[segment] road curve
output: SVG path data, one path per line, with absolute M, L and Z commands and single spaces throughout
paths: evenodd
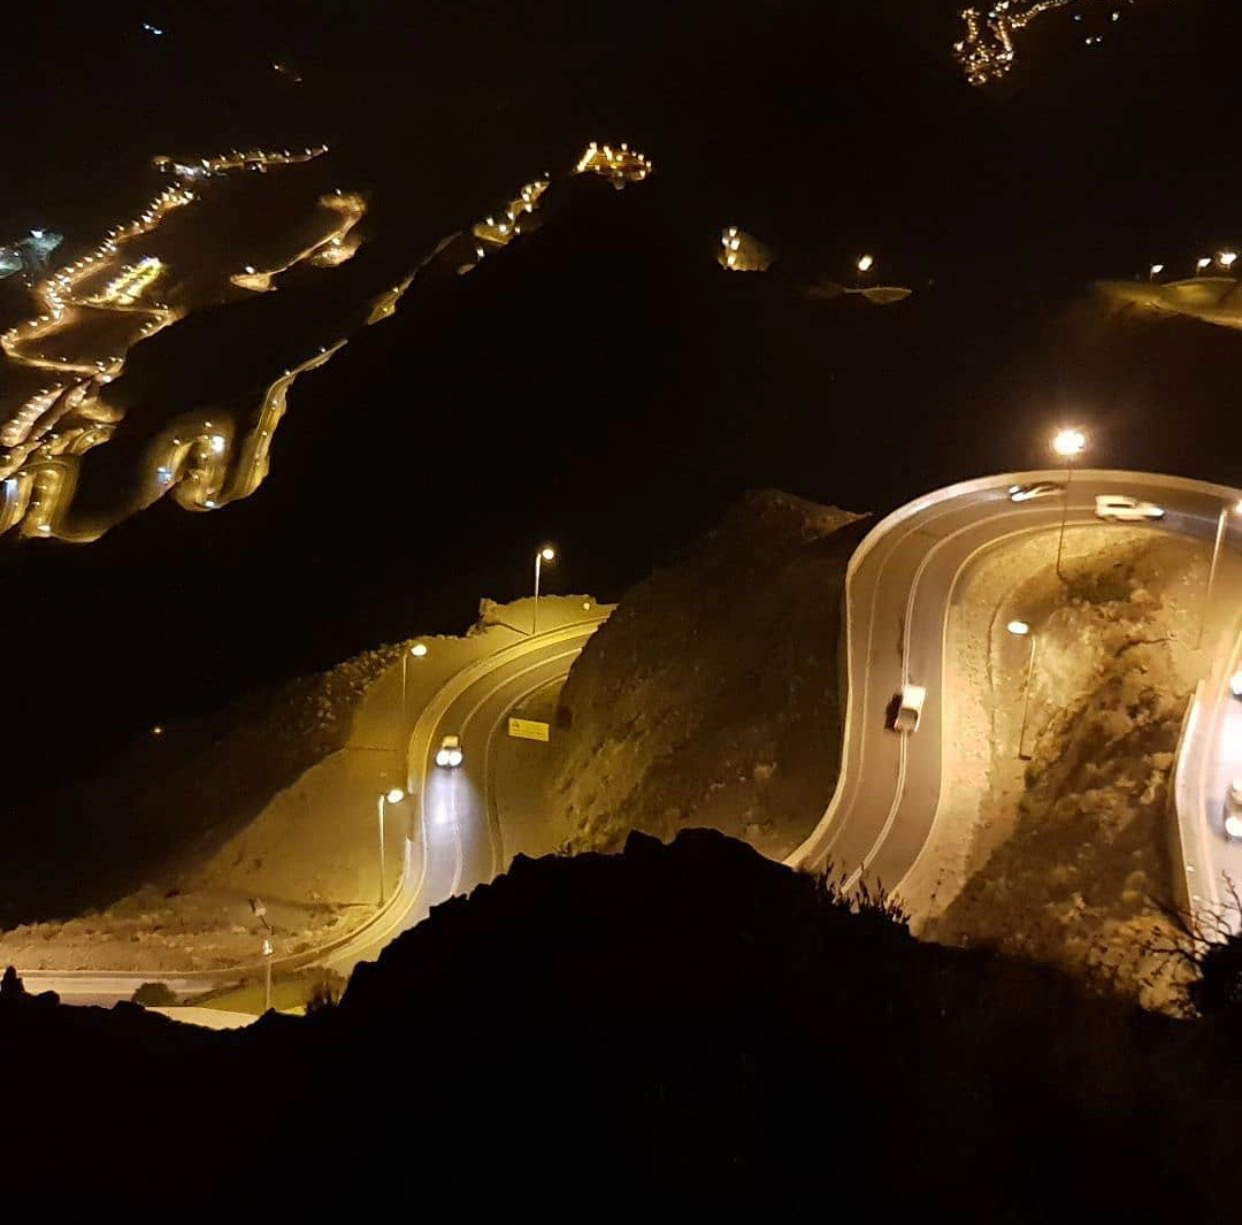
M 1237 505 L 1242 491 L 1183 478 L 1112 470 L 1076 470 L 1065 502 L 1063 494 L 1021 503 L 1009 500 L 1009 487 L 1045 481 L 1065 483 L 1065 469 L 1004 474 L 966 482 L 925 495 L 884 518 L 863 540 L 849 563 L 845 588 L 847 696 L 840 775 L 834 796 L 815 830 L 785 862 L 796 868 L 819 870 L 830 864 L 853 886 L 862 876 L 897 893 L 932 834 L 941 797 L 945 639 L 955 590 L 967 567 L 987 549 L 1037 533 L 1056 533 L 1064 510 L 1068 523 L 1067 547 L 1072 555 L 1074 528 L 1098 524 L 1094 501 L 1098 494 L 1123 494 L 1162 504 L 1168 513 L 1152 531 L 1173 532 L 1211 544 L 1222 508 Z M 919 732 L 906 737 L 886 730 L 886 709 L 893 695 L 908 681 L 925 685 L 928 691 Z
M 388 809 L 388 820 L 407 820 L 400 884 L 386 906 L 360 928 L 332 944 L 302 954 L 272 959 L 273 974 L 322 965 L 347 974 L 359 961 L 374 959 L 387 943 L 423 919 L 433 906 L 491 879 L 505 868 L 496 814 L 484 802 L 490 794 L 487 775 L 492 739 L 509 712 L 524 696 L 565 675 L 588 638 L 607 617 L 612 609 L 593 605 L 593 612 L 574 622 L 525 638 L 463 668 L 446 682 L 422 710 L 409 737 L 407 791 L 414 803 Z M 161 982 L 179 996 L 189 996 L 265 973 L 262 961 L 214 970 L 162 974 L 148 971 L 21 971 L 24 982 L 33 991 L 55 990 L 66 1003 L 106 1004 L 129 999 L 142 983 Z M 434 757 L 444 733 L 461 734 L 465 760 L 461 770 L 447 771 L 436 768 Z

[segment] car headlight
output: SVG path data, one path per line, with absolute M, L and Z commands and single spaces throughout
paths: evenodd
M 454 750 L 448 755 L 449 759 L 448 764 L 455 767 L 461 765 L 464 756 L 460 750 Z
M 435 760 L 438 766 L 447 766 L 450 762 L 450 753 L 446 750 L 442 749 L 437 752 Z

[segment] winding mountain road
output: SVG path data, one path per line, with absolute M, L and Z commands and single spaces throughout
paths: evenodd
M 846 872 L 849 887 L 863 876 L 898 893 L 932 835 L 941 805 L 944 745 L 943 697 L 952 660 L 946 660 L 945 641 L 957 587 L 968 567 L 988 550 L 1041 532 L 1055 540 L 1064 512 L 1067 524 L 1067 556 L 1073 556 L 1075 529 L 1101 526 L 1094 499 L 1101 494 L 1127 495 L 1165 507 L 1165 517 L 1144 530 L 1176 533 L 1211 545 L 1222 509 L 1229 515 L 1242 497 L 1238 490 L 1182 478 L 1111 470 L 1076 470 L 1069 485 L 1068 506 L 1062 493 L 1015 504 L 1008 495 L 1011 486 L 1066 482 L 1065 469 L 997 475 L 948 487 L 907 504 L 877 524 L 861 543 L 850 562 L 846 583 L 848 687 L 841 772 L 833 799 L 817 827 L 787 861 L 793 867 L 819 869 L 830 863 Z M 928 694 L 918 732 L 900 736 L 886 729 L 886 709 L 894 694 L 908 681 L 927 686 Z M 1208 840 L 1209 874 L 1242 867 L 1242 848 L 1217 836 Z M 1242 608 L 1237 576 L 1222 569 L 1212 596 L 1215 610 Z M 1217 801 L 1209 794 L 1193 813 L 1178 810 L 1182 823 L 1211 823 L 1205 806 Z M 1195 739 L 1191 751 L 1212 753 L 1221 774 L 1219 737 Z M 1224 548 L 1236 552 L 1239 535 L 1225 533 Z M 1242 744 L 1231 763 L 1242 774 Z
M 1176 477 L 1107 470 L 1077 470 L 1065 492 L 1020 503 L 1010 500 L 1011 486 L 1065 482 L 1064 470 L 1014 473 L 973 480 L 928 494 L 887 516 L 863 539 L 850 562 L 845 587 L 847 694 L 841 771 L 834 797 L 814 831 L 786 863 L 814 871 L 830 863 L 847 872 L 847 888 L 864 876 L 898 893 L 936 832 L 944 779 L 944 694 L 953 690 L 945 643 L 959 584 L 969 567 L 987 551 L 1040 534 L 1054 540 L 1065 515 L 1068 557 L 1073 557 L 1075 534 L 1086 525 L 1099 530 L 1096 496 L 1117 493 L 1160 504 L 1164 518 L 1142 529 L 1212 543 L 1223 511 L 1228 522 L 1242 491 Z M 528 695 L 562 677 L 608 612 L 602 609 L 580 621 L 525 638 L 467 666 L 448 680 L 420 713 L 409 738 L 407 792 L 415 800 L 399 889 L 369 923 L 330 947 L 275 961 L 277 971 L 322 964 L 346 972 L 425 917 L 433 906 L 491 879 L 507 866 L 496 802 L 495 748 L 508 714 Z M 1176 812 L 1188 897 L 1196 907 L 1220 902 L 1222 873 L 1242 881 L 1242 845 L 1222 836 L 1223 786 L 1242 769 L 1242 704 L 1232 698 L 1227 681 L 1242 655 L 1242 568 L 1229 564 L 1218 573 L 1205 645 L 1210 670 L 1192 706 L 1175 779 Z M 71 1003 L 126 999 L 151 973 L 84 974 L 29 973 L 31 988 L 56 990 Z M 886 713 L 892 697 L 907 681 L 927 686 L 927 698 L 918 732 L 906 736 L 887 730 Z M 161 977 L 173 991 L 186 995 L 263 970 L 261 965 Z M 459 770 L 439 769 L 433 759 L 443 736 L 459 733 L 466 761 Z M 1242 526 L 1222 536 L 1223 548 L 1234 555 Z

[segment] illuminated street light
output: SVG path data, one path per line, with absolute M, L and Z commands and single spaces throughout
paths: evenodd
M 1238 513 L 1242 512 L 1242 501 L 1229 506 L 1222 506 L 1219 513 L 1212 555 L 1195 645 L 1196 650 L 1201 644 L 1208 610 L 1215 581 L 1220 554 L 1230 512 Z
M 1054 438 L 1052 445 L 1055 453 L 1066 460 L 1067 478 L 1064 493 L 1063 511 L 1059 534 L 1056 561 L 1056 572 L 1059 578 L 1064 579 L 1061 565 L 1066 524 L 1067 519 L 1074 460 L 1085 448 L 1087 439 L 1084 432 L 1076 427 L 1059 430 Z
M 866 273 L 874 266 L 874 258 L 869 254 L 864 254 L 857 260 L 856 265 L 857 270 L 861 273 Z
M 1200 273 L 1212 263 L 1210 257 L 1201 257 L 1196 264 L 1196 276 Z
M 403 724 L 408 720 L 406 696 L 407 690 L 407 671 L 409 657 L 422 658 L 427 655 L 428 649 L 425 643 L 419 642 L 411 646 L 408 652 L 404 652 L 402 656 L 402 700 L 401 707 Z
M 271 1011 L 271 961 L 274 950 L 270 939 L 265 937 L 262 947 L 262 952 L 265 962 L 265 1001 L 264 1012 Z
M 1218 254 L 1217 260 L 1220 265 L 1228 271 L 1237 259 L 1237 253 L 1232 251 L 1226 251 Z
M 1020 637 L 1029 637 L 1029 654 L 1023 696 L 1023 710 L 1018 743 L 1018 755 L 1020 759 L 1028 759 L 1023 752 L 1029 707 L 1030 692 L 1036 651 L 1037 636 L 1031 631 L 1030 623 L 1016 618 L 1008 623 L 1007 629 L 1010 634 Z
M 532 637 L 535 633 L 537 628 L 537 616 L 541 574 L 541 566 L 544 561 L 550 562 L 554 561 L 556 554 L 554 548 L 550 545 L 545 545 L 537 551 L 535 558 L 534 601 L 532 612 Z
M 384 907 L 386 898 L 384 873 L 385 861 L 385 804 L 399 804 L 405 797 L 405 793 L 399 788 L 394 787 L 386 792 L 381 792 L 377 800 L 379 847 L 379 907 Z
M 1149 273 L 1149 279 L 1153 280 L 1164 271 L 1165 266 L 1161 263 L 1151 265 Z

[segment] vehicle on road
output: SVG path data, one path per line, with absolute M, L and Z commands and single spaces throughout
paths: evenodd
M 1226 837 L 1233 840 L 1242 839 L 1242 779 L 1234 779 L 1227 793 L 1225 806 L 1224 829 Z
M 1022 502 L 1052 495 L 1059 492 L 1064 488 L 1061 484 L 1054 482 L 1039 482 L 1027 485 L 1013 485 L 1009 487 L 1008 494 L 1011 501 L 1016 502 Z
M 455 768 L 461 766 L 463 759 L 463 755 L 460 744 L 460 736 L 456 734 L 449 734 L 444 736 L 439 750 L 436 755 L 436 762 L 437 766 L 448 768 Z
M 1125 495 L 1097 495 L 1095 515 L 1102 519 L 1119 522 L 1144 522 L 1164 518 L 1165 509 L 1153 503 L 1142 501 Z
M 926 687 L 908 684 L 899 692 L 895 694 L 889 705 L 887 726 L 891 730 L 901 733 L 910 734 L 918 729 L 926 693 Z

